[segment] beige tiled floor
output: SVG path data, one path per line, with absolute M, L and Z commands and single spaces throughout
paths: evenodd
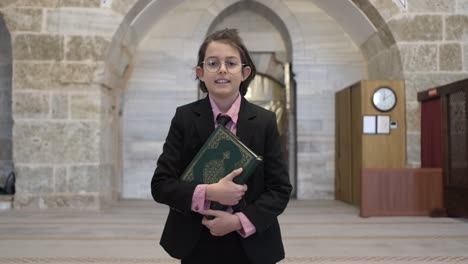
M 381 217 L 359 218 L 357 208 L 335 201 L 291 201 L 287 211 L 280 217 L 287 256 L 281 263 L 367 263 L 468 263 L 468 222 L 449 218 L 407 217 Z M 0 211 L 0 263 L 68 263 L 178 263 L 162 250 L 158 242 L 168 209 L 151 201 L 121 201 L 113 207 L 99 212 L 60 211 Z

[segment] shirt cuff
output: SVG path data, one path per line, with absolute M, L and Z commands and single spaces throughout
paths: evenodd
M 240 236 L 244 238 L 246 238 L 255 233 L 256 232 L 256 228 L 255 227 L 247 217 L 243 213 L 239 212 L 234 214 L 239 217 L 239 219 L 242 227 L 243 228 L 237 231 Z
M 205 210 L 209 209 L 210 205 L 210 201 L 205 199 L 206 194 L 207 184 L 201 184 L 197 185 L 193 194 L 192 201 L 191 209 L 192 211 L 200 213 Z

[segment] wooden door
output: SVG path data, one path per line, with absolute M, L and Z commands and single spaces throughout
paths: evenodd
M 442 139 L 441 114 L 442 110 L 440 97 L 432 99 L 423 101 L 421 107 L 421 168 L 442 168 L 443 161 L 442 152 Z
M 350 129 L 351 131 L 351 89 L 348 88 L 338 92 L 335 95 L 335 172 L 335 199 L 348 203 L 353 204 L 355 203 L 354 198 L 355 197 L 353 188 L 352 175 L 352 143 Z
M 446 95 L 445 100 L 445 108 L 447 120 L 445 129 L 446 133 L 445 140 L 446 138 L 445 150 L 446 152 L 444 166 L 444 205 L 449 216 L 462 217 L 468 217 L 468 140 L 467 132 L 468 128 L 467 113 L 468 87 L 458 89 Z

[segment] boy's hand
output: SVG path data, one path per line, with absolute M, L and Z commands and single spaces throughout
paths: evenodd
M 217 182 L 218 183 L 208 185 L 206 192 L 206 198 L 207 200 L 219 202 L 221 204 L 231 206 L 236 205 L 240 201 L 247 190 L 247 185 L 240 185 L 233 182 L 234 178 L 242 173 L 242 167 L 233 171 Z
M 205 215 L 210 215 L 216 217 L 209 221 L 205 216 L 202 220 L 202 224 L 207 227 L 210 231 L 211 235 L 216 236 L 223 236 L 234 231 L 239 230 L 242 228 L 240 221 L 237 215 L 231 214 L 225 211 L 213 210 L 209 209 L 202 212 Z

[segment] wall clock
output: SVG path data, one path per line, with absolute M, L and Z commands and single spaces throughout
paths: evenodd
M 397 98 L 396 94 L 392 88 L 388 87 L 378 87 L 374 92 L 372 96 L 372 103 L 375 108 L 379 111 L 383 112 L 387 112 L 393 109 L 395 106 L 397 102 Z

